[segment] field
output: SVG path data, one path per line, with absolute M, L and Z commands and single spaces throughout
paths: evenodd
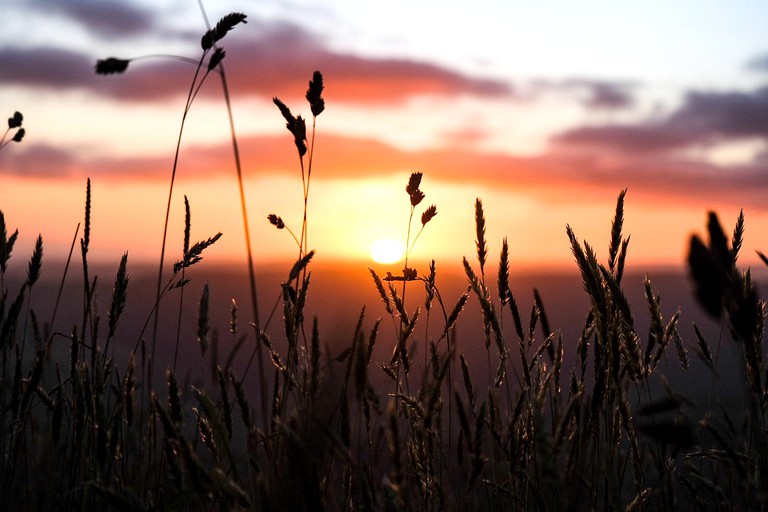
M 205 257 L 221 234 L 195 232 L 193 206 L 184 198 L 185 232 L 165 234 L 158 268 L 132 268 L 127 254 L 111 268 L 89 263 L 92 183 L 84 183 L 84 217 L 74 235 L 71 254 L 45 255 L 42 237 L 28 260 L 13 249 L 20 235 L 0 210 L 0 510 L 763 510 L 768 499 L 768 445 L 765 426 L 768 380 L 764 354 L 765 308 L 750 271 L 737 266 L 746 220 L 709 218 L 702 237 L 691 237 L 686 274 L 631 268 L 631 239 L 623 231 L 626 190 L 618 191 L 607 248 L 594 248 L 563 222 L 563 241 L 575 260 L 571 272 L 522 275 L 510 263 L 508 240 L 488 240 L 482 199 L 475 203 L 476 251 L 461 262 L 424 261 L 418 253 L 418 238 L 444 206 L 423 204 L 422 173 L 403 176 L 402 210 L 410 211 L 403 268 L 314 265 L 309 210 L 316 119 L 325 110 L 323 74 L 314 72 L 306 94 L 312 119 L 304 119 L 274 98 L 295 143 L 303 186 L 302 225 L 292 230 L 274 213 L 264 220 L 296 243 L 297 262 L 282 269 L 254 265 L 240 169 L 236 169 L 248 248 L 246 272 L 206 267 Z M 227 92 L 219 41 L 246 18 L 233 12 L 204 34 L 200 59 L 183 116 L 189 112 L 204 79 L 219 74 Z M 124 73 L 131 62 L 110 58 L 98 64 L 100 74 Z M 21 143 L 22 116 L 9 118 L 9 133 Z M 167 209 L 174 207 L 174 164 Z M 165 245 L 184 248 L 173 262 Z M 233 152 L 237 155 L 237 138 L 232 128 Z

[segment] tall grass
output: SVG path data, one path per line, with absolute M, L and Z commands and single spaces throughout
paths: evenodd
M 172 55 L 149 55 L 128 59 L 121 59 L 112 57 L 98 61 L 95 69 L 97 74 L 108 75 L 125 72 L 132 61 L 149 58 L 173 58 L 194 64 L 195 70 L 188 91 L 183 112 L 175 149 L 168 194 L 156 286 L 155 310 L 153 324 L 151 358 L 155 358 L 160 318 L 160 302 L 163 280 L 169 220 L 183 134 L 188 115 L 195 100 L 210 73 L 215 72 L 220 76 L 225 103 L 228 115 L 244 233 L 252 310 L 252 320 L 258 332 L 260 325 L 260 319 L 246 198 L 239 151 L 228 84 L 223 63 L 226 53 L 219 45 L 220 41 L 239 24 L 246 23 L 246 14 L 234 12 L 224 16 L 214 27 L 210 26 L 203 4 L 199 2 L 200 8 L 208 29 L 201 38 L 201 53 L 198 60 Z M 263 375 L 264 367 L 261 350 L 258 350 L 259 362 L 258 369 L 262 386 L 265 382 Z M 183 308 L 183 295 L 179 307 L 179 319 Z M 176 351 L 178 350 L 178 336 Z
M 508 240 L 501 240 L 496 275 L 490 266 L 483 201 L 474 204 L 476 254 L 460 263 L 466 277 L 466 291 L 453 298 L 442 293 L 437 261 L 421 274 L 406 259 L 403 270 L 381 277 L 371 270 L 371 294 L 382 299 L 381 312 L 354 311 L 356 322 L 347 343 L 338 354 L 323 348 L 318 318 L 306 319 L 314 251 L 309 249 L 308 209 L 316 117 L 324 109 L 322 74 L 314 72 L 306 95 L 314 118 L 309 142 L 304 120 L 275 99 L 297 147 L 303 186 L 302 226 L 297 235 L 274 213 L 267 218 L 276 228 L 287 230 L 297 243 L 298 255 L 275 294 L 282 324 L 280 336 L 266 334 L 266 322 L 251 327 L 270 364 L 256 380 L 236 373 L 232 364 L 240 336 L 237 304 L 231 306 L 229 326 L 234 349 L 222 363 L 211 347 L 211 283 L 203 288 L 195 318 L 179 317 L 184 325 L 193 325 L 200 353 L 214 368 L 210 380 L 194 385 L 176 375 L 175 364 L 167 366 L 162 383 L 151 379 L 153 352 L 143 337 L 166 295 L 185 290 L 191 274 L 221 233 L 191 244 L 192 214 L 187 200 L 181 255 L 149 304 L 141 336 L 125 340 L 120 321 L 132 296 L 127 252 L 118 262 L 108 304 L 104 309 L 97 299 L 97 277 L 89 263 L 92 183 L 87 183 L 81 249 L 83 288 L 82 314 L 62 320 L 37 318 L 39 296 L 32 294 L 44 268 L 42 237 L 27 260 L 17 265 L 14 248 L 20 233 L 11 231 L 0 213 L 0 510 L 763 510 L 768 494 L 768 451 L 765 432 L 766 372 L 763 350 L 766 308 L 749 273 L 736 267 L 746 225 L 742 214 L 729 237 L 714 213 L 709 216 L 706 239 L 691 237 L 689 265 L 697 299 L 711 316 L 722 320 L 741 359 L 739 369 L 746 409 L 740 412 L 721 406 L 716 381 L 720 340 L 707 340 L 697 326 L 694 340 L 683 340 L 679 327 L 682 311 L 666 315 L 649 276 L 644 279 L 645 305 L 631 305 L 624 287 L 630 237 L 624 234 L 625 189 L 618 194 L 605 258 L 568 225 L 564 232 L 589 302 L 580 332 L 565 332 L 551 325 L 541 294 L 535 289 L 530 313 L 521 311 L 512 280 Z M 714 375 L 707 404 L 695 403 L 670 387 L 661 373 L 667 358 L 687 372 L 691 350 L 697 353 Z M 435 205 L 423 210 L 420 230 L 413 235 L 413 217 L 423 198 L 420 173 L 413 173 L 406 184 L 410 213 L 404 235 L 409 259 L 421 232 L 437 213 Z M 477 325 L 463 315 L 471 300 L 483 318 Z M 638 329 L 637 313 L 649 318 L 647 331 Z M 393 357 L 375 360 L 382 344 Z M 53 349 L 66 345 L 66 357 Z M 462 323 L 475 330 L 455 330 Z

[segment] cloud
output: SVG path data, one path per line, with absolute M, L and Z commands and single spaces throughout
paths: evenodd
M 18 145 L 5 147 L 0 159 L 0 175 L 15 175 L 33 178 L 59 178 L 71 176 L 77 173 L 78 169 L 82 168 L 79 164 L 77 155 L 68 149 L 45 144 L 31 144 L 23 142 Z
M 680 201 L 697 198 L 765 209 L 765 203 L 758 192 L 768 188 L 768 175 L 765 171 L 766 152 L 754 154 L 750 162 L 748 153 L 738 160 L 749 162 L 722 164 L 707 160 L 706 152 L 696 151 L 702 149 L 716 149 L 742 141 L 765 140 L 768 135 L 768 86 L 748 91 L 703 92 L 694 90 L 686 94 L 680 106 L 661 118 L 630 123 L 575 127 L 553 136 L 547 158 L 558 160 L 573 172 L 579 172 L 583 183 L 599 184 L 602 180 L 606 184 L 643 190 Z
M 405 175 L 417 169 L 437 181 L 465 185 L 470 179 L 474 186 L 525 193 L 529 196 L 560 203 L 577 203 L 595 194 L 614 194 L 619 190 L 629 187 L 634 196 L 684 203 L 692 198 L 731 203 L 738 206 L 766 209 L 762 192 L 768 187 L 768 175 L 760 164 L 720 166 L 704 162 L 639 154 L 610 157 L 601 152 L 583 153 L 553 152 L 531 157 L 476 151 L 465 146 L 426 150 L 403 150 L 373 139 L 349 137 L 325 133 L 314 157 L 315 179 L 354 179 Z M 14 174 L 40 178 L 73 177 L 90 177 L 102 180 L 144 180 L 164 183 L 170 178 L 169 155 L 125 158 L 103 157 L 86 157 L 76 151 L 31 144 L 7 149 L 0 159 L 0 174 Z M 298 176 L 295 149 L 291 136 L 283 135 L 242 137 L 239 143 L 246 182 L 258 176 Z M 217 176 L 235 176 L 230 144 L 223 142 L 219 147 L 187 146 L 182 153 L 177 178 L 181 180 Z
M 93 64 L 87 56 L 79 52 L 56 48 L 44 47 L 31 48 L 7 47 L 0 50 L 0 74 L 3 78 L 3 85 L 12 85 L 50 89 L 68 89 L 86 86 L 92 82 Z
M 395 58 L 372 58 L 331 50 L 322 39 L 293 23 L 249 20 L 249 24 L 239 26 L 220 43 L 227 53 L 224 62 L 233 94 L 241 96 L 292 97 L 303 95 L 313 71 L 319 68 L 333 85 L 327 89 L 326 96 L 334 101 L 359 104 L 396 102 L 423 95 L 471 95 L 483 97 L 505 97 L 513 94 L 512 85 L 505 81 L 470 76 L 429 62 Z M 94 76 L 95 59 L 89 55 L 70 50 L 40 47 L 32 48 L 8 47 L 0 50 L 0 73 L 4 82 L 27 87 L 86 89 L 105 97 L 123 100 L 144 101 L 159 101 L 186 93 L 194 68 L 187 63 L 166 59 L 135 59 L 123 75 Z M 190 42 L 190 57 L 199 58 L 199 36 Z M 203 89 L 203 94 L 216 90 L 209 87 Z
M 689 92 L 681 108 L 669 117 L 667 124 L 679 130 L 685 130 L 701 139 L 726 139 L 768 136 L 768 85 L 749 92 Z
M 188 86 L 180 80 L 191 76 L 194 68 L 180 61 L 162 62 L 156 61 L 148 66 L 140 67 L 134 75 L 126 77 L 100 76 L 95 74 L 96 59 L 79 51 L 48 47 L 21 48 L 17 47 L 0 48 L 0 75 L 4 86 L 10 85 L 31 89 L 50 90 L 60 92 L 67 90 L 85 90 L 105 97 L 123 100 L 159 100 L 183 94 Z
M 645 190 L 649 195 L 665 193 L 673 197 L 732 197 L 736 204 L 747 200 L 744 191 L 765 190 L 768 178 L 758 158 L 749 165 L 718 165 L 682 155 L 687 148 L 768 135 L 768 86 L 749 91 L 690 91 L 679 107 L 663 117 L 632 123 L 573 127 L 553 136 L 550 150 L 538 156 L 526 157 L 480 151 L 475 144 L 455 144 L 455 139 L 482 141 L 482 131 L 448 132 L 443 149 L 403 150 L 376 140 L 324 133 L 315 161 L 318 177 L 352 179 L 363 176 L 401 174 L 415 169 L 458 185 L 471 181 L 488 187 L 522 191 L 566 201 L 576 201 L 574 191 L 632 188 L 634 193 Z M 427 61 L 364 56 L 332 48 L 325 39 L 298 24 L 249 18 L 247 24 L 238 26 L 222 40 L 229 81 L 234 97 L 280 97 L 288 102 L 303 94 L 313 70 L 320 69 L 326 77 L 326 98 L 335 104 L 392 105 L 423 95 L 466 96 L 495 99 L 520 98 L 520 94 L 508 81 L 472 75 Z M 108 99 L 155 102 L 186 93 L 194 68 L 177 60 L 134 60 L 123 76 L 95 76 L 94 55 L 79 51 L 47 47 L 8 47 L 0 49 L 0 73 L 2 84 L 55 90 L 80 89 Z M 77 151 L 25 142 L 0 154 L 0 174 L 58 177 L 67 176 L 168 180 L 168 157 L 93 158 Z M 101 38 L 135 36 L 154 28 L 150 14 L 127 4 L 81 0 L 69 3 L 50 0 L 34 0 L 34 9 L 48 8 L 79 23 Z M 574 78 L 555 82 L 533 82 L 534 93 L 550 90 L 571 96 L 590 110 L 616 110 L 633 108 L 635 82 Z M 292 139 L 285 133 L 279 136 L 244 137 L 240 141 L 246 175 L 292 175 L 297 172 Z M 180 175 L 191 177 L 233 173 L 229 144 L 218 147 L 185 147 L 181 162 Z M 189 33 L 189 56 L 197 56 L 200 34 Z M 208 84 L 202 94 L 219 94 L 218 84 Z M 759 69 L 768 69 L 768 57 L 754 61 Z M 124 26 L 110 26 L 123 16 Z M 762 209 L 765 200 L 753 199 Z
M 753 71 L 764 72 L 768 71 L 768 53 L 754 57 L 747 62 L 746 69 Z
M 224 61 L 232 93 L 239 96 L 282 97 L 302 96 L 313 71 L 319 69 L 333 86 L 326 89 L 326 96 L 334 102 L 360 104 L 396 102 L 423 95 L 457 95 L 462 94 L 497 97 L 512 95 L 512 85 L 503 81 L 473 77 L 428 62 L 394 58 L 373 58 L 330 50 L 323 40 L 297 25 L 284 22 L 266 22 L 249 20 L 248 25 L 236 28 L 237 36 L 225 38 L 221 44 L 227 53 Z M 110 96 L 138 99 L 159 99 L 179 92 L 179 73 L 173 74 L 166 64 L 136 62 L 125 76 L 108 78 L 115 81 L 123 80 L 132 84 L 152 84 L 151 87 L 140 88 L 115 85 L 99 91 Z
M 599 126 L 579 127 L 568 130 L 553 137 L 552 142 L 558 146 L 564 146 L 570 149 L 594 149 L 628 153 L 651 153 L 679 151 L 692 146 L 704 146 L 726 141 L 753 138 L 765 138 L 768 134 L 768 87 L 762 87 L 748 92 L 706 92 L 692 91 L 687 94 L 681 106 L 662 119 L 631 124 L 610 124 Z
M 649 123 L 636 125 L 621 125 L 615 124 L 600 126 L 590 126 L 573 128 L 553 137 L 552 142 L 559 146 L 564 146 L 570 149 L 599 150 L 611 151 L 623 153 L 645 153 L 664 152 L 683 147 L 694 143 L 697 139 L 694 135 L 680 130 L 676 130 L 663 123 Z
M 155 29 L 154 12 L 141 7 L 136 3 L 116 1 L 90 0 L 25 0 L 15 4 L 29 11 L 36 11 L 46 15 L 57 14 L 72 21 L 80 26 L 85 30 L 103 38 L 112 39 L 119 37 L 142 35 Z
M 632 107 L 635 102 L 633 97 L 628 90 L 632 84 L 614 82 L 590 80 L 581 80 L 569 80 L 566 85 L 585 89 L 590 93 L 583 101 L 585 106 L 596 109 L 615 110 Z
M 536 80 L 531 84 L 536 92 L 551 90 L 568 94 L 575 94 L 578 101 L 587 108 L 598 110 L 618 110 L 630 108 L 635 105 L 635 99 L 630 90 L 637 86 L 635 82 L 601 80 L 582 78 L 572 78 L 560 81 Z

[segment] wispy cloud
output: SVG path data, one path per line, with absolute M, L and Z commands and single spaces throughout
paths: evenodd
M 450 183 L 463 184 L 471 178 L 473 185 L 519 192 L 559 202 L 572 203 L 584 200 L 583 194 L 602 192 L 611 194 L 628 186 L 635 196 L 665 197 L 684 202 L 693 197 L 765 209 L 764 195 L 752 192 L 768 188 L 768 176 L 759 164 L 722 166 L 700 161 L 635 154 L 631 157 L 608 157 L 603 153 L 572 153 L 555 151 L 532 157 L 522 157 L 475 151 L 462 145 L 444 149 L 403 150 L 373 139 L 325 134 L 315 156 L 317 179 L 362 179 L 377 176 L 402 175 L 404 169 L 417 169 L 435 179 Z M 88 158 L 77 152 L 31 144 L 7 154 L 0 161 L 0 172 L 39 177 L 97 177 L 101 180 L 120 179 L 163 181 L 168 179 L 169 165 L 167 156 L 150 157 Z M 244 137 L 241 142 L 243 164 L 248 180 L 260 176 L 294 176 L 296 172 L 292 141 L 287 135 Z M 215 176 L 226 176 L 234 172 L 231 162 L 231 149 L 226 143 L 213 147 L 188 147 L 182 156 L 179 177 L 192 179 Z
M 77 174 L 79 170 L 84 170 L 76 153 L 65 148 L 44 144 L 30 144 L 26 142 L 18 147 L 14 147 L 0 158 L 0 175 L 15 175 L 33 178 L 63 178 Z
M 53 14 L 69 20 L 97 36 L 111 38 L 141 35 L 155 29 L 155 13 L 151 10 L 132 2 L 93 0 L 10 0 L 9 5 L 22 7 L 30 13 L 41 13 L 49 16 Z
M 751 137 L 764 137 L 768 135 L 768 85 L 749 92 L 690 92 L 681 108 L 670 116 L 668 125 L 695 135 L 702 141 L 715 141 L 722 138 L 727 139 Z
M 572 161 L 572 168 L 581 167 L 581 177 L 586 181 L 602 181 L 651 191 L 682 200 L 695 197 L 730 202 L 765 209 L 765 204 L 754 191 L 768 187 L 768 176 L 765 172 L 766 151 L 742 155 L 742 162 L 725 164 L 712 161 L 696 149 L 713 149 L 742 141 L 765 140 L 768 135 L 768 86 L 748 91 L 688 92 L 680 106 L 661 118 L 633 123 L 574 127 L 552 137 L 551 154 L 564 161 Z
M 80 52 L 58 48 L 46 47 L 27 48 L 17 47 L 8 47 L 0 49 L 0 74 L 3 85 L 12 85 L 42 89 L 68 89 L 86 87 L 91 87 L 93 83 L 93 63 L 88 56 Z
M 248 24 L 238 28 L 239 33 L 222 42 L 227 54 L 225 61 L 234 95 L 270 98 L 275 95 L 288 96 L 305 89 L 308 78 L 315 69 L 320 69 L 328 76 L 333 76 L 334 87 L 326 94 L 335 101 L 350 103 L 389 103 L 423 95 L 453 95 L 464 94 L 485 97 L 505 97 L 513 94 L 512 85 L 502 80 L 475 77 L 425 61 L 391 58 L 375 58 L 335 51 L 329 48 L 324 40 L 294 23 L 250 20 Z M 83 89 L 108 98 L 138 101 L 158 101 L 186 93 L 185 76 L 191 76 L 193 69 L 188 64 L 166 59 L 139 60 L 132 63 L 123 76 L 94 77 L 95 57 L 73 50 L 45 47 L 8 47 L 0 49 L 0 73 L 5 83 L 32 88 L 54 89 L 73 88 Z M 190 41 L 190 53 L 187 57 L 198 58 L 199 40 Z M 125 55 L 120 58 L 133 58 L 137 55 Z
M 680 107 L 662 119 L 631 124 L 608 124 L 600 126 L 579 127 L 568 130 L 552 138 L 556 144 L 576 148 L 600 149 L 631 153 L 651 153 L 677 151 L 696 145 L 710 145 L 725 141 L 768 136 L 768 87 L 762 87 L 748 92 L 689 92 Z
M 658 123 L 654 122 L 645 124 L 613 124 L 598 126 L 583 126 L 570 129 L 553 137 L 552 141 L 558 146 L 573 150 L 579 150 L 596 151 L 601 150 L 627 154 L 664 152 L 687 146 L 697 141 L 696 135 L 672 127 L 665 123 Z
M 572 78 L 558 81 L 536 79 L 532 83 L 534 94 L 546 91 L 553 91 L 572 96 L 587 108 L 597 110 L 619 110 L 633 107 L 635 103 L 634 90 L 639 84 L 634 82 L 601 80 L 586 78 Z

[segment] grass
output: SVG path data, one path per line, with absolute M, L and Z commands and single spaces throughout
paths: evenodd
M 344 351 L 324 350 L 317 318 L 307 318 L 313 252 L 309 245 L 309 203 L 316 117 L 324 110 L 322 74 L 314 72 L 307 93 L 313 122 L 308 141 L 305 120 L 274 99 L 297 148 L 303 187 L 302 224 L 298 236 L 274 213 L 267 220 L 297 241 L 298 257 L 277 291 L 272 315 L 260 320 L 256 310 L 245 331 L 239 323 L 237 304 L 231 306 L 232 353 L 219 364 L 211 345 L 210 288 L 206 284 L 199 299 L 197 319 L 159 315 L 159 306 L 169 295 L 184 292 L 195 268 L 221 233 L 191 244 L 192 214 L 187 198 L 183 250 L 166 280 L 163 248 L 158 286 L 139 339 L 123 339 L 120 320 L 131 295 L 127 252 L 120 260 L 106 309 L 96 299 L 96 279 L 89 264 L 91 184 L 88 180 L 80 251 L 83 279 L 82 312 L 74 318 L 37 318 L 35 289 L 43 264 L 43 240 L 40 236 L 26 264 L 17 264 L 13 247 L 19 235 L 0 218 L 0 509 L 14 510 L 763 510 L 768 499 L 768 449 L 765 426 L 767 377 L 763 351 L 766 309 L 749 273 L 736 266 L 746 226 L 743 214 L 729 237 L 713 212 L 709 217 L 706 240 L 696 235 L 690 240 L 689 265 L 697 301 L 728 328 L 722 339 L 708 341 L 697 327 L 695 339 L 682 340 L 679 311 L 666 318 L 649 278 L 644 279 L 645 310 L 634 311 L 623 288 L 630 238 L 623 233 L 625 190 L 618 195 L 605 261 L 568 226 L 565 231 L 589 303 L 580 333 L 552 329 L 542 298 L 535 289 L 531 313 L 524 316 L 512 290 L 508 243 L 503 239 L 495 275 L 489 264 L 482 200 L 475 203 L 476 255 L 462 261 L 467 290 L 454 298 L 442 295 L 437 262 L 423 276 L 409 266 L 380 278 L 372 269 L 371 293 L 383 301 L 374 321 L 363 308 Z M 146 331 L 152 322 L 194 326 L 200 354 L 214 367 L 209 379 L 195 386 L 176 375 L 176 364 L 154 370 L 154 341 Z M 660 363 L 668 357 L 687 372 L 693 350 L 713 372 L 706 405 L 695 404 L 665 383 Z M 723 406 L 716 384 L 721 343 L 732 343 L 740 352 L 740 374 L 746 410 L 737 413 Z M 420 229 L 413 235 L 413 218 L 424 197 L 421 172 L 408 178 L 403 206 L 411 209 L 404 235 L 409 259 L 421 232 L 438 211 L 435 205 L 423 209 Z M 262 351 L 268 364 L 238 375 L 231 363 L 239 347 L 251 345 L 251 360 Z M 458 338 L 456 329 L 469 302 L 474 301 L 483 316 L 477 332 Z M 228 30 L 213 29 L 203 40 L 204 55 Z M 270 323 L 282 318 L 279 340 L 267 334 Z M 195 77 L 184 113 L 185 118 L 200 84 Z M 469 358 L 483 351 L 485 369 L 471 365 Z M 393 351 L 391 358 L 374 359 L 379 345 Z M 637 314 L 649 317 L 647 332 L 637 329 Z M 9 119 L 9 130 L 20 130 L 21 114 Z M 59 357 L 53 346 L 67 346 L 67 357 Z M 216 25 L 232 28 L 234 16 Z M 134 347 L 126 353 L 114 349 L 117 344 Z M 392 321 L 391 339 L 382 325 Z M 21 274 L 21 286 L 10 285 Z

